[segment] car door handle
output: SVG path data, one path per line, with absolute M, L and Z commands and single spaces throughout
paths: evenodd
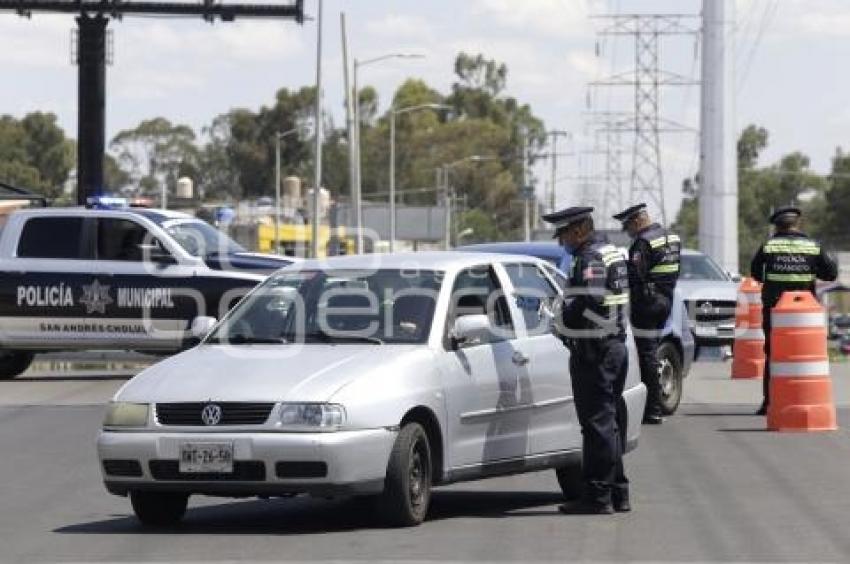
M 522 366 L 526 365 L 530 360 L 530 358 L 519 351 L 515 351 L 512 356 L 512 361 L 515 365 Z

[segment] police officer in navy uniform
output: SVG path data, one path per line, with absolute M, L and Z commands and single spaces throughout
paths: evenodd
M 765 353 L 768 360 L 765 366 L 763 382 L 763 402 L 756 414 L 765 416 L 769 402 L 769 391 L 770 375 L 769 366 L 770 352 L 771 310 L 778 302 L 785 291 L 809 291 L 815 295 L 815 284 L 817 279 L 832 281 L 837 278 L 838 270 L 836 262 L 826 254 L 820 244 L 800 231 L 801 209 L 789 206 L 777 209 L 768 219 L 775 227 L 775 234 L 758 250 L 751 263 L 751 276 L 762 284 L 763 326 L 765 337 Z
M 650 219 L 644 203 L 640 203 L 612 216 L 623 224 L 623 229 L 634 240 L 628 252 L 629 283 L 631 295 L 630 318 L 634 333 L 642 380 L 647 388 L 647 401 L 643 418 L 645 424 L 662 424 L 662 396 L 660 378 L 660 366 L 657 355 L 662 330 L 671 312 L 675 288 L 679 275 L 681 247 L 680 238 Z
M 628 281 L 626 264 L 619 250 L 594 232 L 591 207 L 572 207 L 561 211 L 543 216 L 544 220 L 556 226 L 555 236 L 573 258 L 569 271 L 570 285 L 555 324 L 558 336 L 571 351 L 569 367 L 576 409 L 583 436 L 583 492 L 580 500 L 558 507 L 561 512 L 571 514 L 605 514 L 630 510 L 628 484 L 622 461 L 625 435 L 625 407 L 622 397 L 628 366 L 628 356 L 625 344 L 626 330 L 625 308 L 628 303 Z

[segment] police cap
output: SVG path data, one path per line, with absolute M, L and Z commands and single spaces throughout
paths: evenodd
M 792 206 L 785 206 L 778 208 L 773 212 L 769 218 L 769 222 L 772 224 L 776 224 L 779 219 L 785 216 L 794 216 L 795 219 L 800 217 L 802 215 L 802 211 L 798 207 Z
M 554 225 L 555 231 L 553 238 L 558 237 L 561 231 L 570 225 L 590 217 L 594 209 L 593 207 L 581 206 L 573 206 L 559 211 L 546 214 L 542 216 L 543 220 Z
M 639 203 L 628 208 L 614 215 L 613 218 L 618 221 L 625 223 L 633 219 L 639 215 L 639 214 L 647 209 L 647 205 L 644 203 Z

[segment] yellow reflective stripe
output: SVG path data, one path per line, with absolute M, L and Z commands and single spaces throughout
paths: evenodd
M 790 274 L 768 273 L 766 277 L 767 281 L 786 282 L 811 282 L 815 280 L 815 274 Z
M 603 301 L 603 305 L 607 306 L 620 305 L 626 305 L 629 301 L 629 295 L 624 293 L 625 294 L 620 294 L 606 295 Z
M 671 243 L 677 243 L 681 242 L 681 240 L 679 236 L 675 234 L 669 234 L 667 237 L 668 242 Z
M 675 273 L 679 271 L 679 264 L 665 264 L 667 265 L 661 264 L 663 265 L 658 265 L 654 267 L 650 270 L 650 273 L 655 274 Z
M 618 253 L 614 254 L 607 254 L 602 256 L 602 261 L 605 266 L 609 266 L 614 263 L 620 261 L 624 260 L 622 256 Z
M 775 239 L 767 242 L 764 247 L 764 252 L 768 254 L 792 253 L 812 255 L 816 255 L 820 253 L 820 246 L 816 241 L 788 239 Z
M 653 248 L 657 248 L 662 246 L 666 244 L 667 237 L 660 237 L 649 241 L 651 247 Z

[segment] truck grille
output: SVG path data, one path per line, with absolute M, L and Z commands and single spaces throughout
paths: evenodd
M 209 426 L 202 418 L 202 411 L 209 405 L 215 405 L 221 408 L 220 420 L 214 426 L 257 425 L 264 424 L 268 419 L 275 404 L 271 403 L 219 402 L 187 402 L 185 403 L 164 403 L 156 404 L 156 414 L 157 420 L 161 425 L 180 426 Z
M 689 300 L 689 313 L 690 317 L 700 324 L 708 323 L 708 324 L 728 321 L 734 324 L 736 305 L 736 301 L 722 300 Z

